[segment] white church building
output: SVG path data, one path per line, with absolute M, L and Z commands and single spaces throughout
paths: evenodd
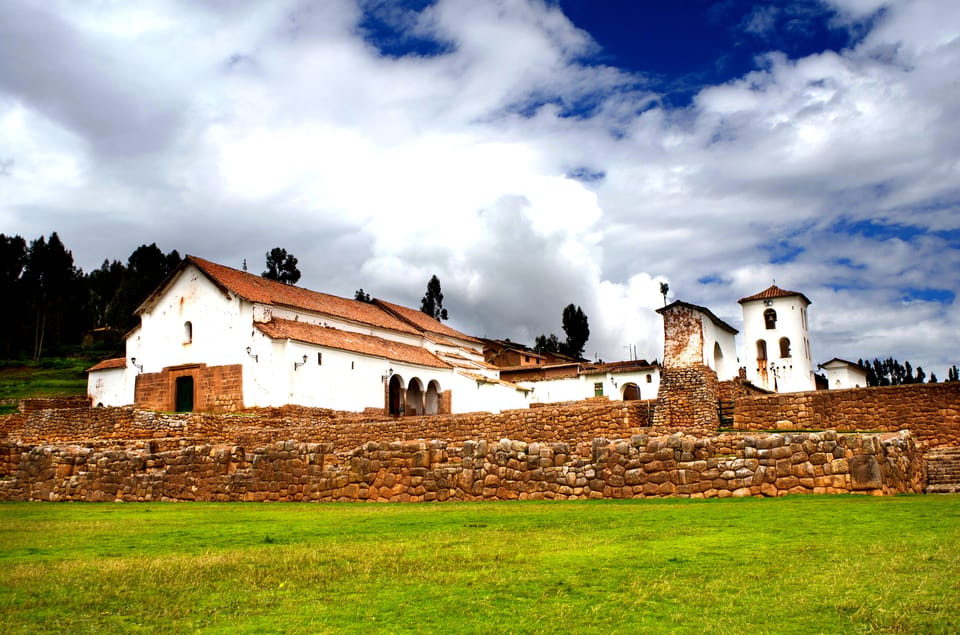
M 249 407 L 271 407 L 289 404 L 359 412 L 371 408 L 398 415 L 493 411 L 526 407 L 528 389 L 500 380 L 498 369 L 484 361 L 482 342 L 415 310 L 379 300 L 360 302 L 288 285 L 190 256 L 136 309 L 142 323 L 126 336 L 126 356 L 100 363 L 89 370 L 87 391 L 94 405 L 113 406 L 134 404 L 147 408 L 172 411 L 211 410 L 229 411 Z

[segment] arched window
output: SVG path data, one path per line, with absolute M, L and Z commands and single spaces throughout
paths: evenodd
M 777 315 L 775 309 L 769 308 L 764 311 L 763 317 L 764 316 L 765 325 L 766 329 L 771 330 L 776 328 Z
M 779 339 L 780 353 L 780 358 L 787 358 L 791 357 L 790 342 L 788 338 L 784 337 Z
M 767 349 L 765 340 L 757 340 L 756 344 L 757 354 L 757 359 L 761 361 L 767 360 Z
M 646 376 L 646 382 L 648 383 L 652 383 L 652 375 L 648 374 Z
M 184 338 L 183 343 L 186 344 L 192 343 L 193 335 L 193 329 L 191 320 L 184 323 Z

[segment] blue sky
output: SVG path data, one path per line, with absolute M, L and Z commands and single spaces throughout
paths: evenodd
M 943 376 L 958 357 L 960 266 L 960 4 L 952 0 L 860 0 L 631 2 L 627 0 L 285 0 L 268 3 L 199 3 L 177 0 L 112 4 L 10 0 L 0 4 L 0 231 L 32 238 L 57 231 L 86 271 L 150 242 L 235 266 L 259 263 L 270 247 L 283 246 L 299 258 L 305 286 L 346 296 L 361 286 L 375 296 L 416 307 L 431 274 L 440 277 L 453 326 L 476 335 L 531 342 L 540 333 L 559 332 L 562 306 L 581 304 L 592 324 L 586 353 L 612 361 L 633 345 L 648 359 L 662 355 L 659 282 L 669 282 L 672 297 L 704 305 L 739 328 L 739 299 L 776 283 L 809 296 L 814 360 L 895 356 Z

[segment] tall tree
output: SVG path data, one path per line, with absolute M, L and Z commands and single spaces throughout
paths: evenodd
M 421 301 L 421 311 L 437 320 L 448 320 L 448 315 L 447 311 L 443 306 L 443 296 L 439 279 L 436 275 L 433 275 L 427 285 L 426 292 Z
M 294 284 L 301 278 L 301 273 L 297 267 L 298 261 L 296 257 L 289 253 L 284 248 L 276 247 L 266 254 L 266 265 L 267 269 L 261 275 L 265 278 L 278 281 L 287 284 Z
M 561 348 L 562 352 L 568 355 L 579 359 L 582 358 L 584 348 L 590 334 L 588 319 L 580 307 L 570 304 L 564 308 L 562 316 L 562 326 L 566 336 L 566 341 Z
M 181 262 L 181 257 L 175 249 L 165 255 L 154 242 L 149 245 L 142 245 L 133 251 L 127 261 L 120 284 L 114 297 L 107 305 L 104 316 L 106 325 L 126 331 L 136 326 L 139 322 L 135 312 L 138 307 L 149 295 Z
M 65 248 L 58 235 L 55 231 L 46 241 L 41 237 L 31 242 L 23 275 L 29 303 L 33 311 L 34 319 L 32 356 L 35 361 L 39 359 L 46 343 L 48 326 L 53 326 L 54 346 L 60 346 L 62 319 L 66 309 L 77 296 L 78 271 L 74 266 L 72 253 Z
M 20 352 L 18 344 L 23 341 L 19 316 L 17 312 L 9 310 L 9 307 L 17 307 L 23 304 L 21 279 L 27 260 L 27 243 L 20 235 L 10 236 L 0 234 L 0 296 L 8 310 L 0 310 L 0 357 L 8 358 L 16 355 Z
M 665 307 L 667 304 L 667 297 L 669 290 L 669 284 L 665 282 L 660 282 L 660 292 L 663 297 Z

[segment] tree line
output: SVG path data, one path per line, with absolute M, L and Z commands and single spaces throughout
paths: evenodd
M 914 369 L 910 362 L 906 360 L 903 364 L 891 357 L 882 360 L 876 358 L 871 361 L 858 360 L 857 365 L 866 371 L 868 386 L 884 386 L 929 383 L 939 383 L 936 374 L 932 372 L 928 378 L 922 367 L 918 366 Z M 948 371 L 946 381 L 960 381 L 960 369 L 954 364 Z

